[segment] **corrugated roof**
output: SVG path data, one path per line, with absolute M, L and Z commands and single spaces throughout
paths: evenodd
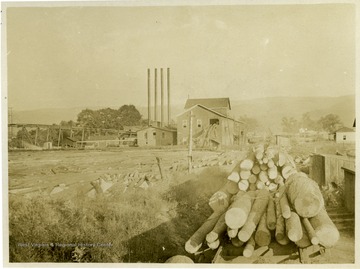
M 184 108 L 187 109 L 192 107 L 196 105 L 201 105 L 211 109 L 214 108 L 227 108 L 231 109 L 230 103 L 230 99 L 228 98 L 205 98 L 203 99 L 189 99 L 187 100 Z

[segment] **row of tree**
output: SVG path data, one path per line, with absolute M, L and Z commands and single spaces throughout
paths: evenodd
M 301 128 L 309 130 L 318 131 L 322 131 L 333 132 L 344 126 L 339 116 L 335 114 L 329 114 L 324 116 L 317 120 L 312 118 L 309 112 L 302 114 L 301 119 L 297 119 L 293 117 L 283 117 L 281 121 L 281 126 L 283 131 L 286 132 L 297 133 Z M 253 132 L 257 130 L 260 125 L 257 119 L 245 115 L 239 117 L 239 120 L 245 123 L 246 132 Z
M 309 113 L 304 113 L 299 121 L 293 117 L 283 117 L 281 122 L 283 129 L 283 131 L 288 132 L 298 132 L 300 128 L 316 131 L 321 131 L 334 132 L 343 126 L 343 124 L 339 116 L 335 114 L 329 114 L 324 116 L 317 120 L 312 119 Z
M 59 125 L 66 126 L 79 126 L 87 128 L 111 129 L 122 130 L 124 126 L 128 126 L 141 125 L 144 123 L 141 115 L 134 105 L 122 105 L 119 109 L 115 109 L 107 108 L 97 110 L 85 109 L 78 114 L 76 122 L 72 121 L 62 121 Z

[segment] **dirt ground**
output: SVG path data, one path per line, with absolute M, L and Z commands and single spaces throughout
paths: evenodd
M 184 249 L 185 243 L 207 217 L 212 213 L 207 203 L 210 196 L 223 185 L 233 165 L 215 165 L 194 169 L 190 175 L 186 172 L 187 151 L 179 149 L 170 150 L 158 149 L 146 150 L 130 149 L 38 151 L 27 151 L 9 152 L 8 161 L 9 166 L 10 234 L 10 261 L 19 262 L 43 261 L 52 262 L 72 262 L 71 255 L 73 249 L 69 248 L 61 257 L 53 257 L 54 250 L 41 250 L 47 254 L 38 255 L 34 252 L 27 252 L 22 255 L 23 250 L 18 243 L 32 236 L 23 235 L 21 217 L 21 210 L 15 206 L 17 200 L 31 201 L 39 196 L 46 197 L 46 201 L 76 201 L 81 197 L 86 197 L 93 188 L 90 182 L 104 176 L 112 179 L 112 185 L 108 190 L 109 196 L 101 203 L 105 212 L 116 204 L 116 210 L 123 210 L 126 215 L 121 215 L 115 225 L 125 229 L 116 229 L 114 242 L 119 242 L 118 249 L 111 250 L 107 253 L 93 254 L 88 262 L 130 262 L 161 263 L 173 255 L 187 255 L 196 262 L 210 263 L 217 251 L 207 251 L 200 255 L 188 255 Z M 344 221 L 339 221 L 341 238 L 330 257 L 317 256 L 312 259 L 312 263 L 354 263 L 354 222 L 344 226 Z M 146 189 L 124 183 L 125 177 L 135 173 L 143 173 L 154 176 Z M 193 156 L 194 162 L 223 154 L 222 152 L 194 151 Z M 100 227 L 105 235 L 96 235 L 97 240 L 114 238 L 107 227 Z M 161 179 L 156 157 L 161 157 L 163 178 Z M 130 201 L 131 208 L 128 204 L 119 205 L 118 200 L 123 202 L 132 197 L 138 201 Z M 236 156 L 241 159 L 245 152 L 231 151 L 232 156 Z M 290 261 L 290 263 L 299 263 L 298 258 Z M 142 220 L 137 220 L 136 214 L 140 214 Z M 271 263 L 271 260 L 264 260 L 264 263 Z M 39 218 L 43 218 L 40 211 Z M 67 218 L 72 218 L 71 213 Z

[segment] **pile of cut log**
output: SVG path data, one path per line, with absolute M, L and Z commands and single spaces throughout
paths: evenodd
M 292 156 L 274 146 L 259 145 L 249 151 L 246 158 L 236 164 L 223 187 L 213 194 L 209 201 L 209 205 L 213 211 L 211 215 L 198 229 L 185 244 L 186 251 L 191 254 L 196 254 L 205 243 L 211 249 L 217 249 L 220 245 L 222 240 L 230 240 L 235 247 L 243 247 L 243 256 L 248 257 L 252 256 L 256 245 L 261 246 L 268 246 L 274 239 L 279 245 L 296 244 L 300 249 L 319 244 L 325 248 L 330 248 L 335 245 L 339 238 L 339 232 L 325 210 L 323 197 L 317 184 L 305 174 L 297 171 Z

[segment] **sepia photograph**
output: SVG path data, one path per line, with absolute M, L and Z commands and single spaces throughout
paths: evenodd
M 277 1 L 147 1 L 2 2 L 1 92 L 2 96 L 3 256 L 4 266 L 87 266 L 143 266 L 191 267 L 298 266 L 328 266 L 355 267 L 356 247 L 355 236 L 356 136 L 356 54 L 359 37 L 356 21 L 358 6 L 354 1 Z

